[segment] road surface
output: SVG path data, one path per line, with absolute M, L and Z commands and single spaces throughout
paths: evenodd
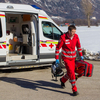
M 77 80 L 76 84 L 78 89 L 79 95 L 75 97 L 73 96 L 72 95 L 71 85 L 68 80 L 68 82 L 66 82 L 66 88 L 64 89 L 63 90 L 60 86 L 60 80 L 59 82 L 60 77 L 58 77 L 58 81 L 57 82 L 52 79 L 51 74 L 50 66 L 41 68 L 37 68 L 30 70 L 15 70 L 11 72 L 7 71 L 0 71 L 0 100 L 74 100 L 100 100 L 100 61 L 87 61 L 94 65 L 93 76 L 89 78 L 87 77 L 81 77 L 81 78 Z M 66 72 L 65 69 L 64 70 L 63 68 L 64 72 Z

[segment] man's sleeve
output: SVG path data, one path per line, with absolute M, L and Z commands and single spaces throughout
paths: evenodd
M 76 46 L 80 56 L 82 56 L 82 50 L 79 38 L 77 35 L 77 41 Z
M 60 50 L 63 45 L 64 41 L 63 41 L 62 37 L 61 37 L 56 47 L 55 54 L 55 59 L 59 59 L 59 52 Z

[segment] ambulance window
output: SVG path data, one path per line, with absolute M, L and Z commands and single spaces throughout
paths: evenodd
M 0 20 L 0 37 L 2 37 L 2 29 L 1 22 L 1 18 Z
M 52 28 L 51 23 L 47 22 L 42 22 L 42 27 L 44 36 L 48 38 L 53 39 Z
M 48 38 L 56 40 L 60 40 L 59 39 L 62 33 L 53 23 L 49 22 L 42 22 L 43 35 Z
M 59 31 L 57 27 L 53 24 L 52 25 L 53 32 L 54 38 L 55 40 L 59 40 L 61 35 L 62 35 L 61 31 Z

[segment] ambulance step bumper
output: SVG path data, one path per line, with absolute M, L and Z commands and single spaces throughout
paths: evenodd
M 40 67 L 51 66 L 51 64 L 44 64 L 40 65 L 36 65 L 24 66 L 16 66 L 4 67 L 0 67 L 0 71 L 1 70 L 14 69 L 22 69 L 33 68 Z

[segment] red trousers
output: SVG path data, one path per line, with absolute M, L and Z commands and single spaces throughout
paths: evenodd
M 72 86 L 72 91 L 75 92 L 77 91 L 77 88 L 75 84 L 76 83 L 75 74 L 75 59 L 70 60 L 68 59 L 63 59 L 64 61 L 67 72 L 67 74 L 66 74 L 62 77 L 61 81 L 64 83 L 69 79 Z

